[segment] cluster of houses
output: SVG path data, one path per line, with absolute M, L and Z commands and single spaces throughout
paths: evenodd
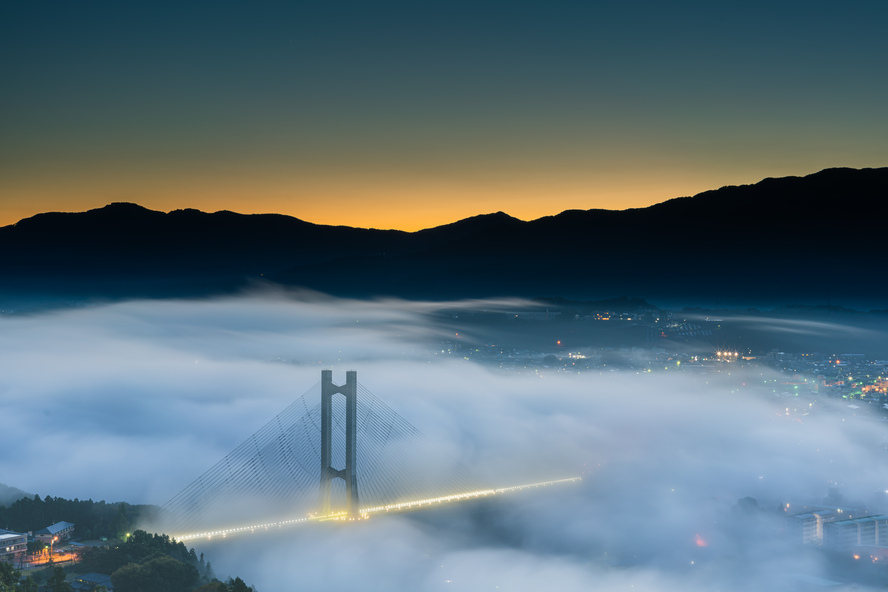
M 28 551 L 28 543 L 40 541 L 49 547 L 51 553 L 54 546 L 58 546 L 69 540 L 73 536 L 75 524 L 63 521 L 54 524 L 35 532 L 21 533 L 0 529 L 0 561 L 19 563 L 23 561 Z M 87 573 L 75 577 L 70 583 L 73 591 L 90 591 L 102 584 L 109 592 L 113 592 L 113 586 L 110 575 L 95 573 Z
M 0 560 L 14 562 L 21 561 L 27 553 L 28 542 L 41 541 L 52 549 L 53 546 L 70 539 L 74 532 L 74 524 L 62 521 L 54 524 L 35 532 L 21 533 L 0 529 Z

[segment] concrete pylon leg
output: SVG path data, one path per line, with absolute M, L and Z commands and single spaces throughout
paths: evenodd
M 358 509 L 358 491 L 356 470 L 357 466 L 357 405 L 357 371 L 347 371 L 345 385 L 339 386 L 332 383 L 332 370 L 322 370 L 321 389 L 321 461 L 320 484 L 320 507 L 323 515 L 331 513 L 331 495 L 332 479 L 341 478 L 346 482 L 346 510 L 349 517 L 356 516 Z M 343 394 L 346 399 L 346 438 L 345 447 L 346 453 L 344 469 L 335 469 L 332 465 L 332 399 L 335 394 Z

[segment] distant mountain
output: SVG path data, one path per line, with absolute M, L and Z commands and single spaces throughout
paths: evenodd
M 16 501 L 24 497 L 32 497 L 32 494 L 29 494 L 17 488 L 0 483 L 0 506 L 9 506 Z
M 0 229 L 0 298 L 35 294 L 60 297 L 187 296 L 230 292 L 258 282 L 305 287 L 342 296 L 391 296 L 440 299 L 495 296 L 547 296 L 589 300 L 629 294 L 653 300 L 711 304 L 869 302 L 884 308 L 888 305 L 888 281 L 884 272 L 887 249 L 880 206 L 888 197 L 888 168 L 858 169 L 829 169 L 804 177 L 769 178 L 753 185 L 727 187 L 630 211 L 573 210 L 524 223 L 500 211 L 413 233 L 317 225 L 284 215 L 243 215 L 225 211 L 210 214 L 194 210 L 152 211 L 134 204 L 117 203 L 83 213 L 43 213 Z

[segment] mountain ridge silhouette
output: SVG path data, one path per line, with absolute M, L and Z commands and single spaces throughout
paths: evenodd
M 888 253 L 875 209 L 888 195 L 888 168 L 868 169 L 832 168 L 802 177 L 767 178 L 752 185 L 728 186 L 631 210 L 569 210 L 525 222 L 499 211 L 413 232 L 319 225 L 281 214 L 206 213 L 191 208 L 159 213 L 136 204 L 118 202 L 81 213 L 41 213 L 0 229 L 1 294 L 29 292 L 106 296 L 184 296 L 228 293 L 259 281 L 354 297 L 388 296 L 439 299 L 496 296 L 556 296 L 586 299 L 631 294 L 649 298 L 681 298 L 703 295 L 744 300 L 803 297 L 815 293 L 886 299 L 886 281 L 872 273 Z

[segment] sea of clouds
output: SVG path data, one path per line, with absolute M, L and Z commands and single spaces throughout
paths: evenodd
M 347 528 L 296 527 L 267 535 L 250 535 L 194 545 L 207 554 L 219 575 L 238 575 L 264 592 L 279 590 L 735 590 L 792 588 L 800 577 L 828 577 L 816 551 L 787 542 L 781 506 L 822 501 L 830 487 L 839 487 L 844 497 L 877 507 L 888 484 L 879 462 L 886 449 L 885 423 L 854 416 L 844 404 L 821 400 L 811 414 L 765 389 L 740 388 L 777 378 L 764 368 L 717 373 L 558 372 L 553 368 L 531 376 L 484 365 L 441 353 L 441 342 L 450 335 L 434 318 L 437 311 L 480 304 L 339 300 L 308 294 L 265 292 L 212 300 L 131 301 L 0 318 L 0 409 L 0 481 L 38 494 L 162 505 L 318 381 L 322 367 L 334 369 L 334 382 L 344 382 L 345 370 L 357 370 L 360 382 L 430 438 L 449 444 L 471 470 L 499 486 L 582 474 L 582 483 L 547 489 L 544 494 L 517 494 L 481 511 L 470 504 L 443 514 L 384 516 Z M 485 302 L 486 309 L 516 303 Z M 737 503 L 754 497 L 757 508 Z

